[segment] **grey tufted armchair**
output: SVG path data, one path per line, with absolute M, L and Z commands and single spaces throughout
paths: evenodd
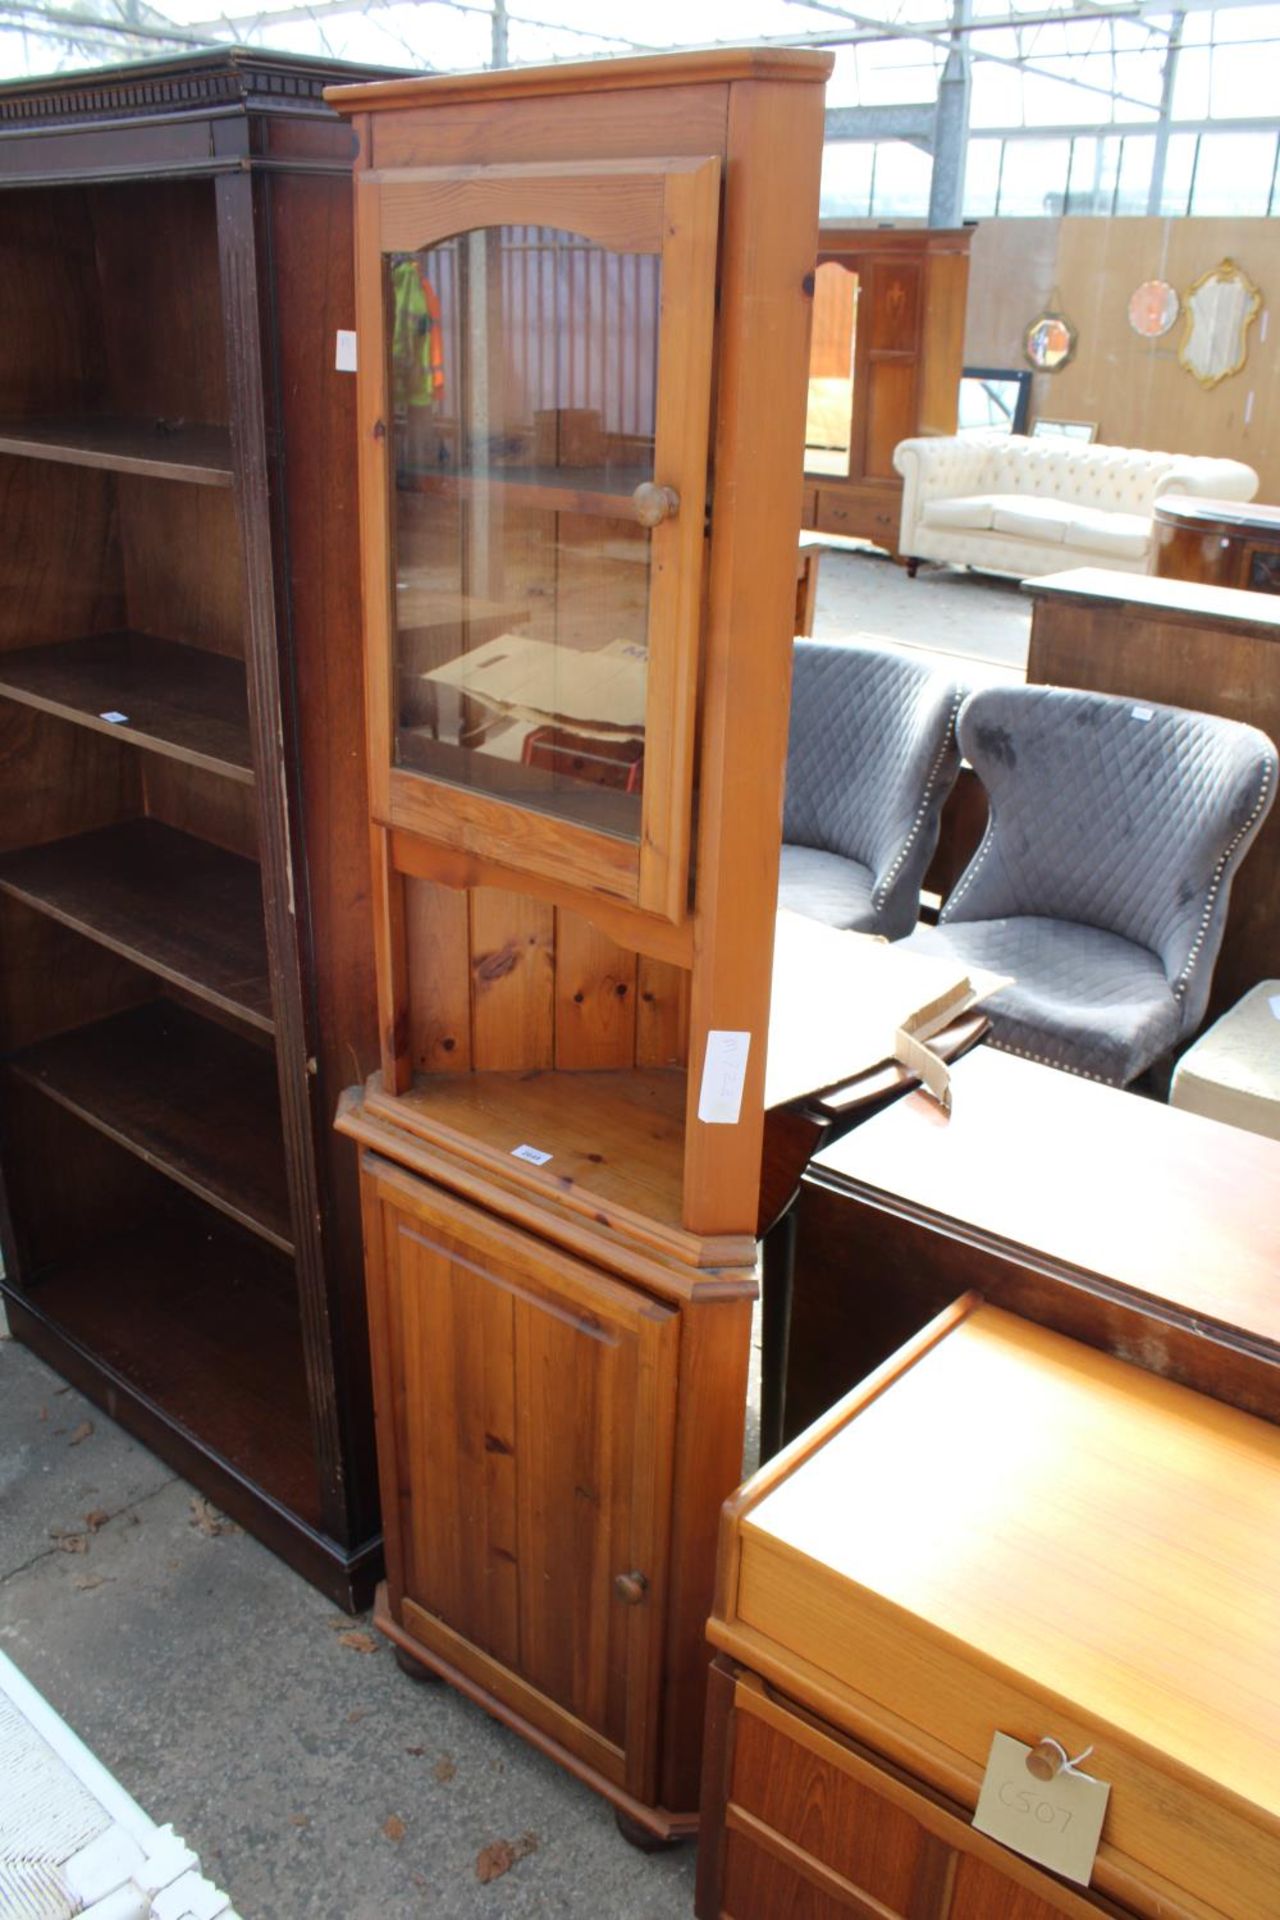
M 1225 922 L 1232 875 L 1273 804 L 1277 780 L 1277 749 L 1261 731 L 1223 718 L 1106 695 L 1041 686 L 981 690 L 965 703 L 958 722 L 959 746 L 986 788 L 991 815 L 982 844 L 946 903 L 936 928 L 918 928 L 908 946 L 1011 974 L 1016 981 L 988 1004 L 994 1044 L 1112 1084 L 1126 1085 L 1197 1028 L 1204 1016 Z
M 904 656 L 859 644 L 798 641 L 795 646 L 779 905 L 840 928 L 901 937 L 916 924 L 921 882 L 937 841 L 940 811 L 959 771 L 953 724 L 965 691 L 958 683 Z

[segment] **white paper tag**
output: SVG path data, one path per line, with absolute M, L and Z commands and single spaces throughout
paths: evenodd
M 116 710 L 108 710 L 100 713 L 98 717 L 104 721 L 113 724 L 127 724 L 128 720 L 127 714 Z
M 1131 717 L 1140 721 L 1150 721 L 1154 716 L 1154 709 L 1146 706 L 1134 706 L 1131 710 Z
M 544 1165 L 554 1157 L 550 1152 L 542 1151 L 529 1144 L 521 1144 L 512 1150 L 512 1157 L 517 1157 L 531 1164 L 539 1166 Z
M 1081 1885 L 1089 1886 L 1110 1792 L 1110 1786 L 1068 1766 L 1046 1783 L 1034 1777 L 1025 1765 L 1032 1748 L 999 1732 L 994 1735 L 973 1824 L 975 1828 L 1025 1857 Z
M 698 1119 L 707 1124 L 737 1124 L 740 1114 L 751 1035 L 748 1031 L 726 1030 L 709 1030 L 707 1039 L 699 1097 Z
M 337 371 L 357 372 L 357 334 L 350 330 L 336 330 L 336 350 L 335 367 Z

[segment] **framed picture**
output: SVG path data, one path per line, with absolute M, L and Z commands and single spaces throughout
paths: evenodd
M 1064 438 L 1086 443 L 1094 442 L 1097 432 L 1097 422 L 1091 422 L 1047 419 L 1042 417 L 1036 420 L 1031 429 L 1031 438 Z
M 960 384 L 958 410 L 958 431 L 962 433 L 982 430 L 1018 434 L 1026 433 L 1030 402 L 1031 373 L 1022 369 L 964 367 Z

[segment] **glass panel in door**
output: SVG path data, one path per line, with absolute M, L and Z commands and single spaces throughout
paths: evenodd
M 640 840 L 645 763 L 651 539 L 647 523 L 667 510 L 653 478 L 662 261 L 658 255 L 616 252 L 565 230 L 502 224 L 474 230 L 421 250 L 385 255 L 394 486 L 394 766 L 636 843 Z

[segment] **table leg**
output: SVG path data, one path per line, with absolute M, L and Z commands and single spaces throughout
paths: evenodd
M 760 1455 L 761 1465 L 782 1447 L 784 1435 L 786 1389 L 795 1265 L 796 1233 L 794 1203 L 776 1220 L 761 1242 L 762 1332 Z

